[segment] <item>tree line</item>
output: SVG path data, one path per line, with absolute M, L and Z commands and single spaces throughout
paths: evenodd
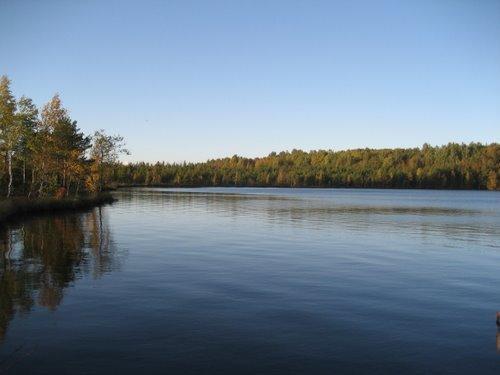
M 173 164 L 159 162 L 155 164 L 139 163 L 126 165 L 117 163 L 113 170 L 113 179 L 122 184 L 180 186 L 244 186 L 267 187 L 324 187 L 369 188 L 419 188 L 442 189 L 479 189 L 500 190 L 500 143 L 484 144 L 477 143 L 463 144 L 450 143 L 446 145 L 435 147 L 425 144 L 421 148 L 375 149 L 359 149 L 343 151 L 322 150 L 306 152 L 299 150 L 288 152 L 272 153 L 265 157 L 255 158 L 248 158 L 237 156 L 212 160 L 206 162 Z
M 9 79 L 4 75 L 0 80 L 0 186 L 0 193 L 5 196 L 22 195 L 33 197 L 60 195 L 78 195 L 84 193 L 101 191 L 111 184 L 155 186 L 244 186 L 267 187 L 331 187 L 386 188 L 478 189 L 500 190 L 500 147 L 499 143 L 483 144 L 478 143 L 462 144 L 451 143 L 435 147 L 425 144 L 421 148 L 374 149 L 359 149 L 342 151 L 320 150 L 307 152 L 298 150 L 270 154 L 259 158 L 247 158 L 239 156 L 211 160 L 199 163 L 143 163 L 123 164 L 118 161 L 120 153 L 127 153 L 122 137 L 108 135 L 101 130 L 88 137 L 80 130 L 57 94 L 39 110 L 30 98 L 23 96 L 17 100 L 12 94 Z
M 63 107 L 61 99 L 57 93 L 39 110 L 30 98 L 23 96 L 17 100 L 12 93 L 10 80 L 3 75 L 0 79 L 0 151 L 2 156 L 0 160 L 0 193 L 6 197 L 17 196 L 40 197 L 57 195 L 66 196 L 102 191 L 111 181 L 112 167 L 118 160 L 119 153 L 126 152 L 122 137 L 107 135 L 103 130 L 97 131 L 91 136 L 86 135 L 78 128 L 77 123 L 71 118 L 67 109 Z

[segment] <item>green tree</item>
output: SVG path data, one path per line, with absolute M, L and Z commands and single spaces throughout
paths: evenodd
M 58 168 L 59 177 L 58 178 L 59 186 L 63 187 L 68 195 L 73 184 L 76 184 L 76 192 L 80 185 L 80 178 L 84 175 L 85 163 L 85 152 L 90 146 L 90 138 L 84 135 L 77 126 L 76 121 L 72 121 L 69 117 L 67 117 L 58 122 L 52 133 L 52 140 L 55 146 L 54 151 L 55 164 Z

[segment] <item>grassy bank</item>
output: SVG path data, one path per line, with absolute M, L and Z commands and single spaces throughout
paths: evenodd
M 1 223 L 16 216 L 37 213 L 62 211 L 87 209 L 105 204 L 114 202 L 115 200 L 110 193 L 101 193 L 101 194 L 89 196 L 84 196 L 76 198 L 62 198 L 64 199 L 48 198 L 35 199 L 17 198 L 7 199 L 0 202 L 0 223 Z

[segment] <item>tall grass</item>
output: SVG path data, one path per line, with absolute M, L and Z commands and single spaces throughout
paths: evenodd
M 43 198 L 37 199 L 17 198 L 7 199 L 0 201 L 0 223 L 1 223 L 16 216 L 34 213 L 63 211 L 66 210 L 75 210 L 86 209 L 105 204 L 114 202 L 115 200 L 110 193 L 100 193 L 102 194 L 95 195 L 83 196 L 75 198 L 65 198 L 61 199 L 53 198 Z

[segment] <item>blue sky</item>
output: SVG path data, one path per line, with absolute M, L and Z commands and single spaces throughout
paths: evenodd
M 0 73 L 12 78 L 14 94 L 27 94 L 40 106 L 57 91 L 81 128 L 88 133 L 101 128 L 124 136 L 132 153 L 128 160 L 196 161 L 231 155 L 257 156 L 288 149 L 344 149 L 362 147 L 420 146 L 425 142 L 436 144 L 477 141 L 500 142 L 500 0 L 369 1 L 47 1 L 0 0 Z

